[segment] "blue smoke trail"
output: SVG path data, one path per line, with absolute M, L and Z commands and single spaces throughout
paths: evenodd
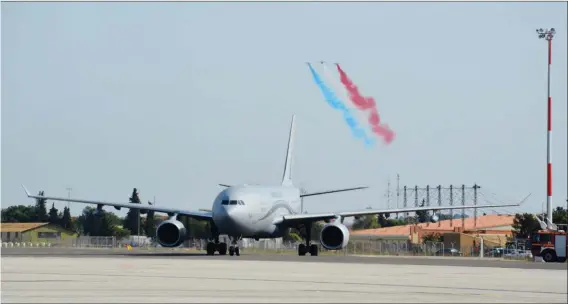
M 359 127 L 356 120 L 349 110 L 345 105 L 335 94 L 331 89 L 327 87 L 318 74 L 313 68 L 309 62 L 308 64 L 309 68 L 312 74 L 314 81 L 318 86 L 322 92 L 327 103 L 333 108 L 337 110 L 341 110 L 343 112 L 343 116 L 347 124 L 350 128 L 354 137 L 363 139 L 366 146 L 368 147 L 372 146 L 376 142 L 371 138 L 369 138 L 363 129 Z

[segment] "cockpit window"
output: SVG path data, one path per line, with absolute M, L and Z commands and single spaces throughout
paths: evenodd
M 245 205 L 243 201 L 241 200 L 222 200 L 221 204 L 224 205 Z

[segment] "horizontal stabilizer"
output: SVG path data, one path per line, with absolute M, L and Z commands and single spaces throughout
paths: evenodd
M 300 197 L 305 197 L 322 195 L 335 193 L 340 192 L 351 191 L 365 189 L 369 187 L 367 186 L 361 186 L 359 187 L 349 188 L 332 190 L 317 192 L 301 194 Z

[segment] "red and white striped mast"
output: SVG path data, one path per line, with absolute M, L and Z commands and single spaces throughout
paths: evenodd
M 552 173 L 551 150 L 550 143 L 551 139 L 552 115 L 552 101 L 550 93 L 550 79 L 552 52 L 552 40 L 555 34 L 555 28 L 547 29 L 543 29 L 541 28 L 536 30 L 539 39 L 545 39 L 548 43 L 548 65 L 547 88 L 547 102 L 548 106 L 547 113 L 547 219 L 547 225 L 548 229 L 553 229 L 552 224 L 552 208 L 551 204 L 552 192 Z

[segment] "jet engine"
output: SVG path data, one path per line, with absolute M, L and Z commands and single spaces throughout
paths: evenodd
M 326 224 L 321 231 L 320 236 L 320 240 L 323 247 L 328 250 L 339 250 L 347 246 L 349 239 L 349 232 L 346 226 L 341 223 L 337 222 L 331 222 L 333 223 Z
M 160 223 L 156 229 L 156 238 L 158 243 L 163 247 L 176 247 L 182 244 L 185 238 L 187 231 L 185 227 L 181 222 L 174 219 L 169 219 Z
M 439 218 L 440 217 L 436 214 L 433 214 L 430 219 L 431 222 L 434 223 L 438 222 Z

